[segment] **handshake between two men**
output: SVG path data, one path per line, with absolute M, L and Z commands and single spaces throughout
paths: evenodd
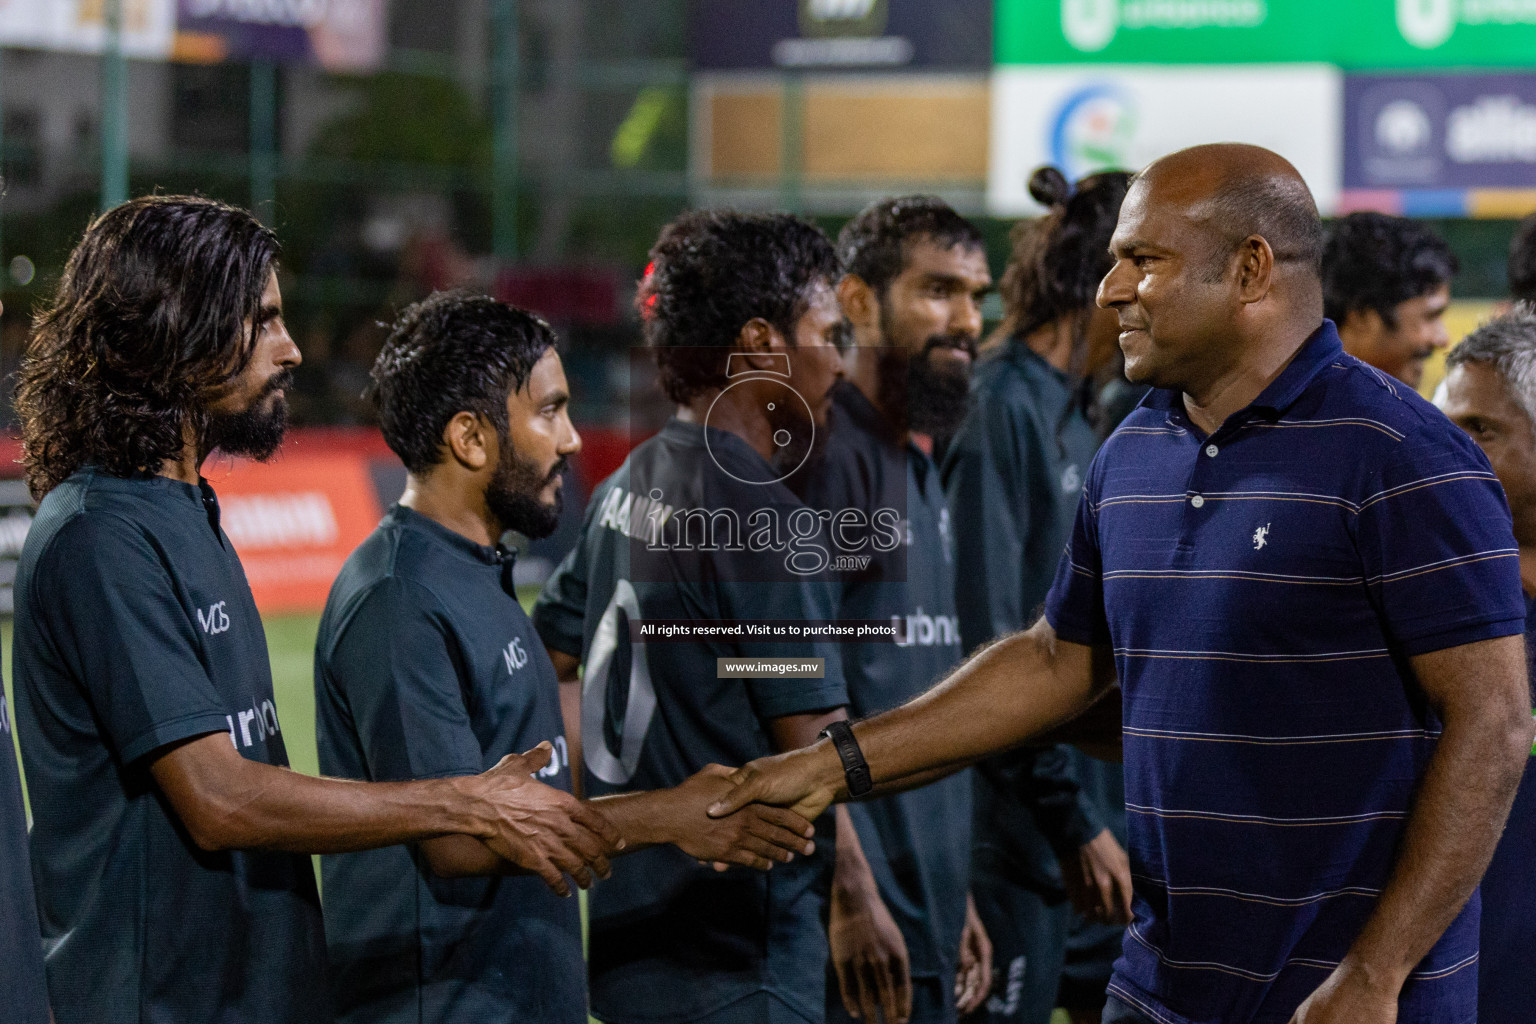
M 734 864 L 765 871 L 815 850 L 811 821 L 792 810 L 754 803 L 715 818 L 706 813 L 711 806 L 734 795 L 733 770 L 711 764 L 671 789 L 616 795 L 585 801 L 538 781 L 537 773 L 548 765 L 554 752 L 547 741 L 524 753 L 508 755 L 488 772 L 461 780 L 476 798 L 477 819 L 466 833 L 428 841 L 422 845 L 437 874 L 454 876 L 494 873 L 485 862 L 496 858 L 521 871 L 538 875 L 556 894 L 571 895 L 566 875 L 582 888 L 610 875 L 610 857 L 662 844 L 671 844 L 693 858 L 722 872 Z

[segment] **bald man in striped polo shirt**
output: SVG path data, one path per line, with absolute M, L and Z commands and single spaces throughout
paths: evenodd
M 970 761 L 1065 723 L 1120 683 L 1135 916 L 1111 982 L 1105 1024 L 1472 1024 L 1476 1020 L 1479 907 L 1475 892 L 1508 813 L 1532 739 L 1523 643 L 1525 609 L 1509 509 L 1487 460 L 1464 434 L 1412 391 L 1346 354 L 1321 308 L 1319 216 L 1303 181 L 1287 161 L 1255 146 L 1198 146 L 1159 160 L 1137 177 L 1122 208 L 1098 302 L 1118 311 L 1128 379 L 1155 388 L 1094 459 L 1075 527 L 1040 623 L 985 650 L 925 696 L 853 729 L 860 752 L 821 744 L 745 767 L 719 814 L 748 799 L 795 806 L 806 817 L 861 783 L 861 758 L 877 786 Z

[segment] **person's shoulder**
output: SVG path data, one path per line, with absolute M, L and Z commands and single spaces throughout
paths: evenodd
M 996 404 L 1014 404 L 1027 403 L 1036 398 L 1041 390 L 1043 379 L 1027 371 L 1027 366 L 1012 352 L 1009 344 L 985 353 L 978 362 L 973 375 L 972 394 L 976 399 Z
M 49 556 L 92 561 L 103 558 L 116 560 L 145 549 L 152 526 L 131 501 L 126 501 L 119 495 L 93 487 L 91 473 L 78 473 L 53 488 L 40 502 L 23 546 L 23 560 L 34 562 Z
M 1427 455 L 1460 457 L 1486 469 L 1486 461 L 1474 442 L 1429 401 L 1406 384 L 1348 354 L 1342 354 L 1320 372 L 1322 388 L 1304 412 L 1306 421 L 1320 425 L 1335 425 L 1350 432 L 1348 445 L 1329 446 L 1336 451 L 1352 451 L 1362 460 L 1379 464 L 1412 461 Z M 1282 416 L 1280 422 L 1286 422 L 1292 417 Z
M 409 532 L 398 523 L 386 518 L 346 559 L 331 588 L 321 620 L 320 647 L 333 646 L 360 616 L 390 621 L 409 614 L 410 609 L 423 607 L 436 601 L 430 587 L 413 564 L 412 550 L 422 545 L 412 545 Z
M 874 410 L 864 410 L 865 416 L 847 402 L 835 406 L 826 426 L 827 438 L 802 472 L 807 477 L 801 486 L 791 480 L 791 489 L 802 495 L 810 506 L 817 507 L 820 499 L 834 495 L 841 500 L 855 500 L 870 496 L 879 489 L 887 464 L 900 462 L 903 454 L 899 445 L 876 431 L 866 415 Z

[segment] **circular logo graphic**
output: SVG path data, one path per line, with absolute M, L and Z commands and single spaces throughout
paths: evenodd
M 705 416 L 704 425 L 708 428 L 721 398 L 731 390 L 750 383 L 760 385 L 765 393 L 765 411 L 775 428 L 772 438 L 776 450 L 786 456 L 783 462 L 761 466 L 737 465 L 734 470 L 726 468 L 712 445 L 710 429 L 705 431 L 705 443 L 711 459 L 722 472 L 741 483 L 756 485 L 768 485 L 780 482 L 799 470 L 806 462 L 814 445 L 815 431 L 814 415 L 808 402 L 788 383 L 770 376 L 751 376 L 734 380 L 717 395 Z M 802 439 L 803 451 L 796 443 L 797 437 Z
M 1428 148 L 1432 138 L 1432 126 L 1428 115 L 1418 103 L 1408 99 L 1400 99 L 1386 103 L 1377 113 L 1373 132 L 1377 145 L 1384 151 L 1396 156 L 1407 156 L 1421 152 Z
M 1441 46 L 1450 38 L 1456 26 L 1458 5 L 1456 0 L 1396 0 L 1396 22 L 1400 33 L 1409 44 L 1419 49 L 1431 49 Z
M 1102 169 L 1131 167 L 1130 151 L 1137 127 L 1136 111 L 1131 99 L 1110 83 L 1095 83 L 1073 93 L 1063 103 L 1053 123 L 1050 149 L 1053 161 L 1070 181 Z
M 1061 24 L 1063 35 L 1071 46 L 1082 52 L 1094 52 L 1104 49 L 1113 39 L 1118 29 L 1120 0 L 1061 0 Z

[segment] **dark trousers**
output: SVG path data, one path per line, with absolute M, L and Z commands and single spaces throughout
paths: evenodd
M 980 916 L 993 945 L 993 984 L 985 1005 L 967 1019 L 967 1024 L 1048 1024 L 1057 1001 L 1072 918 L 1071 907 L 1063 900 L 1051 901 L 1017 884 L 988 884 L 980 877 L 973 879 L 972 893 Z
M 955 977 L 918 976 L 911 979 L 913 996 L 910 1024 L 956 1024 L 957 1012 L 954 996 Z M 827 1024 L 882 1024 L 879 1020 L 859 1021 L 848 1014 L 842 1000 L 836 980 L 829 976 L 828 993 Z

